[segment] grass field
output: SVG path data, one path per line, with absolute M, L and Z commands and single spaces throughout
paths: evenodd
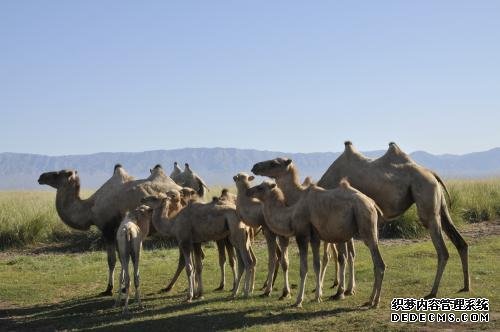
M 471 243 L 470 262 L 472 277 L 472 291 L 467 294 L 455 292 L 462 287 L 462 275 L 458 255 L 447 241 L 451 256 L 442 280 L 439 297 L 484 297 L 490 300 L 490 323 L 390 324 L 390 302 L 393 297 L 420 297 L 428 293 L 432 283 L 436 266 L 436 255 L 430 241 L 382 242 L 381 251 L 388 268 L 384 280 L 380 309 L 362 310 L 358 307 L 367 300 L 373 283 L 372 266 L 366 248 L 359 242 L 355 243 L 358 254 L 356 262 L 357 294 L 340 302 L 333 302 L 326 299 L 334 291 L 325 287 L 324 303 L 313 303 L 313 272 L 310 264 L 306 297 L 303 309 L 290 308 L 297 290 L 292 288 L 292 299 L 279 302 L 278 297 L 283 283 L 281 271 L 278 277 L 275 290 L 270 298 L 260 298 L 258 289 L 250 299 L 229 299 L 229 291 L 219 292 L 212 291 L 218 284 L 219 273 L 217 265 L 216 251 L 213 246 L 206 246 L 204 278 L 206 291 L 205 299 L 190 304 L 184 303 L 186 279 L 183 273 L 171 294 L 158 294 L 158 290 L 163 287 L 175 270 L 177 254 L 176 249 L 145 250 L 141 266 L 142 289 L 145 308 L 141 310 L 135 307 L 132 300 L 130 316 L 122 317 L 120 309 L 112 309 L 113 301 L 110 297 L 95 297 L 106 285 L 105 253 L 100 251 L 78 253 L 54 252 L 50 249 L 14 251 L 4 252 L 0 257 L 0 330 L 52 330 L 57 329 L 134 330 L 234 330 L 243 329 L 251 331 L 354 330 L 402 330 L 455 328 L 466 329 L 499 329 L 500 294 L 498 290 L 500 283 L 500 265 L 495 263 L 500 255 L 500 235 L 492 235 L 466 239 Z M 261 244 L 256 246 L 258 261 L 256 285 L 262 285 L 265 277 L 265 247 Z M 292 285 L 298 284 L 298 257 L 296 246 L 291 246 L 290 279 Z M 327 285 L 331 284 L 332 269 L 329 270 Z M 227 270 L 227 277 L 232 278 Z
M 184 303 L 186 280 L 184 273 L 171 294 L 157 294 L 175 271 L 178 250 L 166 248 L 164 242 L 153 239 L 147 241 L 141 265 L 142 286 L 145 309 L 139 311 L 132 305 L 132 315 L 123 318 L 120 309 L 112 309 L 113 299 L 95 296 L 106 287 L 106 255 L 101 249 L 100 234 L 96 229 L 86 232 L 72 231 L 60 221 L 54 206 L 55 192 L 0 192 L 0 301 L 0 330 L 128 329 L 217 330 L 263 330 L 284 331 L 317 330 L 401 330 L 454 328 L 467 329 L 498 329 L 499 305 L 500 267 L 497 263 L 500 252 L 500 232 L 483 231 L 485 225 L 499 225 L 492 221 L 500 219 L 500 179 L 480 181 L 447 181 L 451 196 L 453 218 L 462 230 L 476 230 L 464 235 L 471 245 L 470 258 L 473 291 L 469 294 L 455 293 L 462 285 L 462 274 L 458 256 L 451 243 L 447 242 L 451 255 L 442 280 L 439 297 L 485 297 L 490 299 L 490 323 L 476 324 L 396 324 L 390 323 L 390 300 L 394 297 L 421 297 L 430 291 L 436 268 L 436 254 L 430 240 L 388 240 L 381 243 L 381 252 L 388 267 L 383 286 L 381 305 L 379 309 L 366 311 L 358 307 L 368 299 L 373 282 L 372 267 L 367 250 L 359 241 L 356 245 L 358 254 L 356 261 L 357 294 L 341 302 L 333 302 L 326 300 L 333 291 L 325 287 L 324 302 L 319 304 L 312 301 L 313 278 L 312 263 L 309 270 L 307 298 L 302 309 L 289 308 L 295 299 L 278 301 L 283 278 L 280 271 L 275 290 L 270 298 L 260 298 L 258 286 L 252 298 L 231 300 L 228 292 L 212 292 L 218 283 L 219 276 L 216 252 L 213 245 L 207 244 L 204 276 L 206 292 L 205 299 L 191 304 Z M 415 210 L 411 208 L 405 215 L 381 228 L 381 233 L 390 238 L 420 238 L 427 233 L 417 221 Z M 258 263 L 256 286 L 262 285 L 265 275 L 266 249 L 260 241 L 255 247 Z M 290 258 L 290 278 L 292 286 L 298 284 L 298 256 L 296 247 L 292 244 Z M 220 188 L 213 188 L 209 194 L 215 195 L 220 192 Z M 292 288 L 293 298 L 297 290 Z M 231 278 L 228 268 L 227 279 Z

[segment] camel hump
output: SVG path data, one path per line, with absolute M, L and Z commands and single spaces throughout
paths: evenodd
M 413 162 L 411 158 L 404 152 L 403 152 L 395 142 L 391 142 L 390 141 L 388 150 L 382 158 L 391 160 L 390 161 L 390 162 L 395 163 L 400 163 Z

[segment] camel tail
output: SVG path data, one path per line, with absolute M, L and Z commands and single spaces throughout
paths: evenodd
M 440 214 L 441 216 L 441 221 L 442 227 L 444 231 L 449 238 L 457 248 L 457 249 L 462 248 L 467 248 L 468 246 L 466 242 L 455 226 L 451 218 L 448 208 L 446 204 L 446 201 L 443 197 L 442 201 Z
M 444 182 L 443 181 L 435 172 L 431 171 L 436 180 L 437 180 L 442 187 L 446 194 L 448 198 L 448 201 L 451 209 L 451 197 L 449 192 Z

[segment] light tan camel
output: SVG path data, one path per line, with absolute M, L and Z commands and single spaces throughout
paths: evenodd
M 227 238 L 216 241 L 218 251 L 219 263 L 221 276 L 219 286 L 214 290 L 223 290 L 225 286 L 225 268 L 226 256 L 224 250 L 226 250 L 233 277 L 233 282 L 232 291 L 236 284 L 236 280 L 237 276 L 236 271 L 236 257 L 233 246 L 228 238 Z M 194 190 L 185 186 L 180 192 L 174 191 L 167 192 L 167 194 L 170 198 L 171 202 L 168 213 L 170 215 L 174 212 L 179 210 L 184 207 L 193 202 L 202 202 Z M 175 273 L 171 280 L 161 292 L 170 292 L 177 281 L 185 266 L 185 261 L 180 246 L 179 249 L 179 254 L 178 265 Z M 205 256 L 201 246 L 197 247 L 194 247 L 195 253 L 199 255 L 203 261 Z M 215 203 L 221 204 L 218 198 Z
M 108 288 L 100 295 L 112 295 L 113 283 L 113 276 L 116 263 L 116 231 L 126 212 L 135 208 L 140 205 L 140 199 L 144 197 L 173 189 L 181 189 L 178 185 L 165 175 L 161 167 L 156 166 L 154 172 L 148 179 L 136 180 L 131 180 L 119 164 L 115 169 L 112 177 L 88 199 L 80 199 L 80 179 L 75 170 L 64 170 L 53 172 L 47 172 L 40 175 L 38 182 L 57 189 L 56 198 L 56 209 L 62 221 L 70 227 L 79 230 L 88 230 L 92 224 L 100 229 L 106 244 L 108 263 Z
M 300 185 L 298 171 L 290 159 L 278 158 L 272 160 L 256 163 L 251 170 L 254 174 L 266 176 L 274 178 L 278 186 L 283 191 L 287 205 L 292 205 L 299 201 L 304 194 L 308 193 L 308 187 L 314 184 L 308 176 L 304 181 L 304 184 Z M 331 244 L 327 242 L 324 243 L 323 258 L 320 273 L 322 286 L 325 275 L 327 265 L 331 256 L 330 251 L 334 252 L 335 271 L 335 277 L 334 286 L 339 284 L 343 286 L 337 289 L 337 293 L 333 297 L 333 299 L 342 299 L 347 295 L 351 295 L 355 293 L 355 279 L 354 266 L 355 252 L 353 240 L 352 239 L 346 243 Z M 349 282 L 346 290 L 343 287 L 345 281 L 338 278 L 345 278 L 344 274 L 340 272 L 345 270 L 346 264 L 348 262 L 349 270 Z
M 370 307 L 378 307 L 385 266 L 378 248 L 378 232 L 377 228 L 378 210 L 375 202 L 360 192 L 352 188 L 347 181 L 343 180 L 340 187 L 330 190 L 326 190 L 316 186 L 310 186 L 294 205 L 287 206 L 283 192 L 275 183 L 266 181 L 259 185 L 249 189 L 248 194 L 262 201 L 266 223 L 272 229 L 282 234 L 294 234 L 296 229 L 305 228 L 311 224 L 322 240 L 333 243 L 348 242 L 357 232 L 369 249 L 371 254 L 374 267 L 374 282 L 372 294 L 365 306 Z M 301 245 L 298 240 L 301 261 L 300 268 L 301 281 L 296 306 L 301 306 L 304 296 L 305 282 L 307 275 L 307 243 Z M 313 250 L 314 269 L 316 274 L 316 300 L 321 301 L 322 290 L 320 274 L 319 249 L 319 242 Z
M 122 295 L 125 295 L 125 303 L 122 314 L 128 314 L 128 308 L 130 284 L 129 263 L 130 259 L 132 260 L 134 275 L 135 297 L 138 306 L 142 308 L 140 292 L 139 266 L 143 240 L 148 236 L 152 215 L 152 208 L 142 205 L 132 211 L 127 213 L 118 228 L 116 236 L 117 246 L 121 267 L 119 287 L 114 307 L 116 307 L 120 304 Z
M 288 297 L 290 293 L 290 288 L 288 284 L 288 253 L 283 256 L 277 242 L 277 235 L 271 231 L 265 222 L 262 206 L 259 200 L 249 197 L 246 193 L 255 177 L 242 172 L 240 172 L 233 177 L 237 189 L 236 206 L 237 212 L 248 226 L 255 229 L 261 226 L 266 241 L 268 252 L 268 272 L 266 280 L 263 287 L 264 291 L 263 296 L 270 296 L 279 267 L 278 262 L 281 261 L 284 274 L 285 283 L 281 297 L 282 299 Z M 282 242 L 286 242 L 288 239 L 280 237 Z
M 208 187 L 201 177 L 191 170 L 189 164 L 185 162 L 185 168 L 183 172 L 177 175 L 173 178 L 176 183 L 183 187 L 189 187 L 195 189 L 201 199 L 205 194 L 205 190 L 208 190 Z
M 202 270 L 202 263 L 200 255 L 195 255 L 195 264 L 194 268 L 191 259 L 194 244 L 214 240 L 220 240 L 228 237 L 232 244 L 236 247 L 238 256 L 238 276 L 236 286 L 233 292 L 233 296 L 237 295 L 242 274 L 245 269 L 244 295 L 248 296 L 252 293 L 255 269 L 255 257 L 252 251 L 247 226 L 241 222 L 233 206 L 210 203 L 192 203 L 173 216 L 167 216 L 170 199 L 162 195 L 145 197 L 141 202 L 154 208 L 152 223 L 161 234 L 176 238 L 179 246 L 182 250 L 184 256 L 189 288 L 187 300 L 191 302 L 194 296 L 199 297 L 203 293 Z M 196 278 L 193 273 L 193 269 L 196 273 Z M 197 289 L 195 290 L 195 279 Z

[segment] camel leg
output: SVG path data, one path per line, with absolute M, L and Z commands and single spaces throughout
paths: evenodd
M 229 264 L 232 272 L 233 278 L 233 283 L 231 291 L 233 291 L 236 286 L 237 273 L 236 268 L 236 262 L 237 258 L 236 257 L 234 248 L 228 238 L 227 237 L 224 241 L 228 259 L 229 260 Z
M 232 292 L 232 297 L 235 299 L 238 293 L 241 281 L 241 280 L 245 266 L 244 263 L 240 250 L 237 250 L 236 254 L 238 263 L 237 276 L 236 284 Z
M 192 244 L 190 243 L 179 243 L 179 245 L 182 251 L 184 258 L 185 262 L 185 266 L 188 282 L 188 291 L 187 302 L 192 302 L 194 294 L 194 269 L 192 260 L 191 256 L 192 248 Z
M 320 273 L 321 283 L 323 286 L 324 278 L 326 273 L 326 269 L 328 265 L 330 258 L 330 250 L 328 249 L 334 245 L 325 241 L 324 243 L 323 250 L 323 255 Z
M 129 257 L 128 254 L 125 260 L 125 261 L 124 278 L 124 284 L 122 289 L 122 293 L 125 294 L 125 300 L 124 307 L 122 313 L 123 314 L 127 314 L 128 312 L 129 293 L 130 287 L 130 278 L 128 265 L 129 261 Z
M 446 202 L 444 198 L 442 198 L 441 215 L 441 220 L 443 228 L 448 237 L 456 248 L 460 256 L 462 266 L 464 282 L 464 286 L 459 292 L 466 292 L 470 291 L 470 280 L 468 258 L 468 245 L 467 243 L 458 231 L 453 223 L 447 207 Z
M 435 216 L 432 220 L 425 224 L 429 225 L 430 235 L 438 256 L 438 263 L 437 270 L 433 286 L 431 292 L 424 298 L 434 298 L 437 294 L 439 286 L 449 255 L 448 251 L 446 247 L 442 233 L 439 217 Z
M 331 246 L 332 250 L 332 258 L 334 259 L 335 271 L 335 277 L 333 285 L 332 284 L 331 288 L 335 288 L 339 283 L 339 263 L 337 246 L 336 244 L 332 244 Z
M 193 243 L 194 253 L 195 277 L 196 283 L 196 288 L 197 288 L 194 294 L 194 297 L 202 299 L 203 297 L 203 288 L 202 275 L 203 265 L 201 251 L 202 251 L 201 247 L 201 243 L 195 243 L 194 245 Z
M 276 237 L 266 226 L 263 230 L 263 233 L 266 241 L 268 254 L 268 272 L 265 284 L 264 285 L 264 292 L 261 296 L 269 296 L 272 291 L 274 276 L 278 273 L 275 273 L 277 267 L 279 266 L 277 262 L 278 258 L 276 254 L 277 250 Z
M 225 266 L 226 260 L 224 239 L 222 240 L 216 241 L 216 242 L 218 253 L 219 264 L 221 276 L 220 278 L 220 282 L 219 286 L 215 289 L 214 290 L 216 291 L 223 290 L 225 285 Z
M 348 253 L 347 247 L 347 243 L 343 242 L 345 243 L 338 243 L 336 244 L 338 252 L 339 274 L 338 272 L 339 278 L 339 283 L 336 294 L 330 297 L 331 300 L 335 300 L 344 299 L 345 295 L 344 296 L 345 286 L 345 270 Z
M 308 251 L 308 242 L 309 242 L 307 238 L 303 236 L 297 236 L 296 239 L 297 245 L 299 249 L 300 259 L 300 283 L 296 301 L 292 306 L 301 308 L 304 297 L 305 284 L 307 276 L 308 268 L 308 263 L 307 259 Z
M 282 294 L 279 299 L 281 300 L 287 298 L 289 298 L 291 293 L 290 290 L 288 274 L 288 269 L 289 263 L 288 252 L 289 238 L 287 238 L 279 236 L 280 237 L 278 237 L 282 255 L 281 254 L 281 259 L 280 261 L 284 276 L 284 285 L 283 289 Z
M 355 253 L 354 240 L 352 237 L 351 240 L 347 242 L 347 248 L 348 254 L 347 259 L 347 263 L 349 267 L 349 276 L 350 274 L 349 282 L 347 288 L 345 292 L 345 295 L 354 295 L 355 293 L 355 272 L 354 267 Z
M 134 277 L 135 295 L 135 299 L 137 303 L 139 308 L 143 307 L 141 302 L 140 289 L 140 282 L 139 267 L 140 257 L 141 245 L 139 244 L 138 248 L 132 251 L 132 260 L 134 271 Z
M 121 302 L 122 292 L 122 288 L 124 284 L 125 276 L 125 270 L 124 265 L 122 265 L 122 267 L 119 276 L 119 284 L 117 293 L 117 297 L 114 306 L 115 307 L 119 306 Z M 123 264 L 123 262 L 121 263 Z
M 114 282 L 114 272 L 117 258 L 116 257 L 116 242 L 114 241 L 106 243 L 107 258 L 108 266 L 108 284 L 107 289 L 103 292 L 100 293 L 101 296 L 108 296 L 112 295 L 112 293 Z
M 386 267 L 379 250 L 378 245 L 375 241 L 371 240 L 365 242 L 369 249 L 371 254 L 374 267 L 374 283 L 372 293 L 369 301 L 363 305 L 363 307 L 372 308 L 377 308 L 380 300 L 381 291 L 382 283 Z
M 321 242 L 317 234 L 314 232 L 310 240 L 313 257 L 313 266 L 315 273 L 316 281 L 316 285 L 315 298 L 318 303 L 322 301 L 322 289 L 323 289 L 321 273 L 321 269 L 320 250 Z
M 161 292 L 170 292 L 180 275 L 185 266 L 185 261 L 183 255 L 182 250 L 179 246 L 179 256 L 177 269 L 174 275 L 168 285 L 163 289 L 159 291 Z

